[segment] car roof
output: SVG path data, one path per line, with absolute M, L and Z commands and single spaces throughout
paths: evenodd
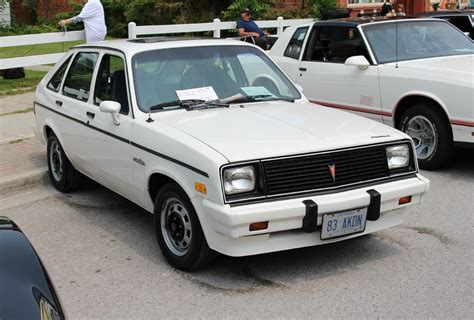
M 132 55 L 139 52 L 162 49 L 203 46 L 218 46 L 222 45 L 227 46 L 253 46 L 255 45 L 234 39 L 193 38 L 181 37 L 148 37 L 146 38 L 131 39 L 109 40 L 88 44 L 84 44 L 73 47 L 72 49 L 85 49 L 90 48 L 101 49 L 118 50 L 127 55 Z

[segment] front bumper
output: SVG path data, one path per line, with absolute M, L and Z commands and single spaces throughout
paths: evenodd
M 346 191 L 329 194 L 303 197 L 294 199 L 280 200 L 237 206 L 224 205 L 215 203 L 203 198 L 194 198 L 192 201 L 200 219 L 209 247 L 228 256 L 243 256 L 316 245 L 339 241 L 363 235 L 394 226 L 403 222 L 403 211 L 405 207 L 421 203 L 423 196 L 429 189 L 429 180 L 418 174 L 414 177 Z M 380 194 L 380 215 L 375 221 L 367 221 L 365 232 L 346 236 L 335 239 L 320 240 L 320 227 L 309 233 L 302 230 L 303 221 L 307 213 L 307 206 L 302 202 L 310 200 L 317 204 L 317 226 L 322 225 L 322 216 L 327 213 L 331 213 L 369 206 L 371 202 L 371 196 L 368 190 L 374 190 Z M 268 228 L 260 231 L 249 231 L 249 224 L 268 220 Z M 399 205 L 399 198 L 411 195 L 411 203 Z

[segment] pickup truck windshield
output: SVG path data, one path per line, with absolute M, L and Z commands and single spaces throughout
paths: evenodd
M 256 48 L 245 46 L 197 46 L 149 51 L 136 54 L 132 60 L 134 82 L 138 105 L 142 111 L 148 112 L 150 107 L 174 101 L 180 101 L 177 91 L 201 88 L 207 88 L 206 92 L 209 94 L 209 87 L 214 91 L 218 99 L 225 99 L 230 97 L 265 96 L 267 100 L 281 99 L 290 101 L 300 99 L 301 95 L 295 87 L 273 62 L 266 55 Z M 197 99 L 203 99 L 200 97 L 191 97 Z
M 454 27 L 448 23 L 443 21 L 409 21 L 405 20 L 401 21 L 388 23 L 376 23 L 363 26 L 363 30 L 378 63 L 387 63 L 397 61 L 411 60 L 454 55 L 474 54 L 474 43 L 467 37 Z

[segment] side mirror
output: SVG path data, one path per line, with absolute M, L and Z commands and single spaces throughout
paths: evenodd
M 348 66 L 355 66 L 359 68 L 361 70 L 366 70 L 370 65 L 370 64 L 366 58 L 362 55 L 357 55 L 359 56 L 354 56 L 350 57 L 345 61 L 345 65 Z
M 121 104 L 117 102 L 113 101 L 102 101 L 99 106 L 99 110 L 102 112 L 106 113 L 110 113 L 114 124 L 119 126 L 120 122 L 119 117 L 119 113 L 121 109 Z

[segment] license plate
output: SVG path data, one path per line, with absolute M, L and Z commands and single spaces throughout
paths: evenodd
M 360 208 L 342 212 L 325 214 L 322 221 L 321 240 L 339 237 L 362 232 L 365 230 L 367 210 L 367 208 Z

